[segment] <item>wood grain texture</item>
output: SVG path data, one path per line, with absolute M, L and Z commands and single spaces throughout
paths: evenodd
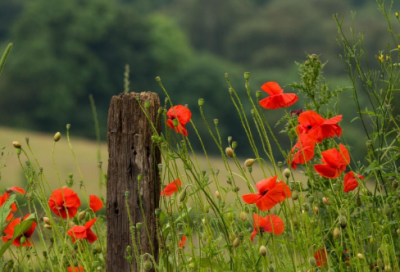
M 158 257 L 158 241 L 156 235 L 156 224 L 155 209 L 159 206 L 160 188 L 160 180 L 157 167 L 161 160 L 160 150 L 152 145 L 151 137 L 153 133 L 149 122 L 139 104 L 144 108 L 145 101 L 149 101 L 151 105 L 148 114 L 157 131 L 161 133 L 161 124 L 160 120 L 156 123 L 157 112 L 160 107 L 160 101 L 157 94 L 148 92 L 149 93 L 136 93 L 122 94 L 112 97 L 108 117 L 108 130 L 107 134 L 109 158 L 108 165 L 107 200 L 107 272 L 126 272 L 131 271 L 128 262 L 125 258 L 127 245 L 131 246 L 133 251 L 129 220 L 125 203 L 125 192 L 129 191 L 129 204 L 130 214 L 134 224 L 141 221 L 144 225 L 141 231 L 136 230 L 136 242 L 139 234 L 142 253 L 151 253 L 157 261 Z M 140 196 L 149 232 L 147 232 L 139 203 Z M 138 189 L 138 174 L 144 175 L 140 185 L 140 193 Z M 135 258 L 133 256 L 132 265 L 136 268 Z M 138 96 L 140 103 L 136 100 Z

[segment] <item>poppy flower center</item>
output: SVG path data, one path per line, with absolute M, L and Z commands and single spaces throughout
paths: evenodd
M 268 192 L 268 190 L 264 191 L 261 195 L 263 196 L 267 194 Z
M 308 124 L 307 129 L 311 129 L 312 127 L 313 126 L 309 125 Z

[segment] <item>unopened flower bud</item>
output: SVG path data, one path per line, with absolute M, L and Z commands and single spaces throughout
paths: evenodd
M 50 219 L 47 217 L 43 217 L 43 222 L 46 224 L 51 225 Z
M 44 224 L 44 228 L 49 229 L 53 228 L 50 226 L 52 225 L 47 224 Z
M 245 164 L 246 167 L 250 167 L 254 164 L 255 160 L 253 159 L 247 159 L 244 164 Z
M 186 190 L 187 186 L 185 189 L 183 189 L 179 195 L 179 201 L 182 202 L 186 199 L 186 194 L 187 196 Z
M 153 266 L 151 261 L 147 260 L 144 264 L 145 271 L 150 271 L 151 270 Z
M 291 174 L 291 172 L 287 167 L 285 170 L 284 168 L 283 175 L 287 178 L 289 178 Z
M 292 193 L 292 198 L 295 202 L 299 197 L 299 192 L 296 190 L 295 189 Z
M 242 213 L 241 211 L 240 216 L 241 221 L 246 222 L 247 220 L 247 213 L 243 212 Z
M 283 164 L 282 161 L 278 161 L 277 164 L 278 167 L 281 168 L 282 168 Z
M 395 14 L 396 18 L 399 18 L 399 13 L 397 11 Z
M 310 207 L 308 203 L 304 203 L 303 205 L 303 209 L 308 212 L 310 208 Z
M 218 121 L 220 120 L 217 119 L 215 119 L 213 120 L 215 125 L 218 125 Z
M 198 100 L 198 104 L 201 108 L 204 104 L 204 99 L 203 98 L 199 98 Z
M 340 229 L 339 228 L 335 228 L 333 232 L 333 235 L 335 239 L 338 239 L 340 237 L 341 233 Z
M 342 215 L 342 216 L 339 217 L 339 221 L 340 225 L 343 229 L 347 226 L 347 221 L 346 217 Z
M 397 180 L 393 180 L 392 184 L 392 188 L 395 189 L 397 189 L 399 184 Z
M 139 222 L 137 223 L 136 224 L 136 229 L 141 230 L 142 228 L 142 224 L 143 223 Z
M 22 236 L 20 239 L 20 244 L 25 244 L 25 243 L 27 240 L 25 236 Z
M 218 190 L 217 192 L 216 190 L 215 195 L 217 198 L 220 198 L 220 194 Z
M 210 206 L 206 205 L 204 207 L 204 213 L 209 213 L 209 207 Z M 218 192 L 218 194 L 219 194 L 219 193 Z
M 271 272 L 275 272 L 275 268 L 276 269 L 274 265 L 272 264 L 271 263 L 268 267 L 268 271 Z
M 144 106 L 146 107 L 144 108 L 148 110 L 149 109 L 151 105 L 150 101 L 145 101 Z
M 317 263 L 315 258 L 314 257 L 310 257 L 308 261 L 309 261 L 310 266 L 315 267 L 317 266 Z
M 232 148 L 228 147 L 227 147 L 225 151 L 227 156 L 231 157 L 232 159 L 234 156 L 234 152 Z
M 231 148 L 235 150 L 237 147 L 238 143 L 235 141 L 233 141 L 231 146 L 233 147 Z
M 266 256 L 267 252 L 267 250 L 265 246 L 261 246 L 259 250 L 261 256 L 262 255 L 264 258 Z
M 359 259 L 363 259 L 364 258 L 363 254 L 359 253 L 358 252 L 357 256 Z
M 86 212 L 84 211 L 83 211 L 78 214 L 78 218 L 80 221 L 84 220 L 86 216 Z
M 225 78 L 228 79 L 229 78 L 229 74 L 227 73 L 225 73 Z
M 391 212 L 391 208 L 389 204 L 385 204 L 383 210 L 384 214 L 387 216 L 389 216 Z
M 237 236 L 233 242 L 233 244 L 232 244 L 234 248 L 238 247 L 241 243 L 241 239 L 238 237 Z
M 18 149 L 19 148 L 21 148 L 21 146 L 19 142 L 17 141 L 13 141 L 12 143 L 14 147 Z
M 161 214 L 161 209 L 157 208 L 155 210 L 155 215 L 158 216 Z
M 71 126 L 71 124 L 67 124 L 66 127 L 67 130 L 69 130 Z
M 250 76 L 250 73 L 249 72 L 245 72 L 244 75 L 245 80 L 249 80 Z
M 316 206 L 314 206 L 314 212 L 317 216 L 319 213 L 319 208 Z
M 323 196 L 322 200 L 325 205 L 330 205 L 331 203 L 331 202 L 328 198 L 324 197 Z
M 173 126 L 176 127 L 178 126 L 178 121 L 179 120 L 175 119 L 173 121 Z
M 58 132 L 54 135 L 54 141 L 57 142 L 61 139 L 61 134 L 62 133 Z
M 76 225 L 73 221 L 69 221 L 69 227 L 72 228 Z
M 262 93 L 260 90 L 257 90 L 256 93 L 256 98 L 260 98 Z

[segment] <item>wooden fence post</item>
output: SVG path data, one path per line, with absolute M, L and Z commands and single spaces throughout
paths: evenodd
M 159 149 L 152 147 L 151 137 L 153 134 L 150 123 L 143 112 L 146 100 L 150 102 L 148 114 L 157 131 L 161 133 L 161 121 L 156 122 L 157 111 L 160 107 L 160 101 L 157 93 L 136 93 L 122 94 L 112 97 L 108 117 L 108 150 L 109 154 L 108 169 L 107 198 L 107 272 L 126 272 L 131 271 L 129 262 L 125 258 L 127 254 L 126 249 L 129 245 L 132 250 L 132 265 L 137 272 L 134 250 L 131 237 L 130 226 L 126 204 L 126 192 L 128 192 L 128 199 L 130 215 L 133 224 L 142 223 L 141 231 L 135 230 L 137 248 L 142 250 L 139 254 L 149 253 L 154 256 L 155 260 L 158 260 L 158 241 L 156 235 L 156 221 L 155 210 L 158 206 L 160 194 L 160 180 L 157 168 L 162 159 Z M 140 182 L 140 191 L 138 191 L 138 174 L 144 176 Z M 137 243 L 140 235 L 140 245 Z M 146 224 L 148 229 L 146 232 Z M 143 217 L 142 208 L 144 213 Z

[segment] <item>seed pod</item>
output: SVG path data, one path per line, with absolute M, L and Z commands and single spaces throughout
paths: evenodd
M 299 192 L 296 190 L 295 189 L 292 193 L 292 198 L 295 202 L 299 197 Z
M 256 98 L 260 98 L 262 94 L 263 93 L 259 90 L 257 90 L 256 93 Z
M 345 216 L 340 216 L 339 219 L 340 226 L 344 229 L 347 225 L 347 220 Z
M 238 143 L 235 141 L 233 141 L 231 146 L 233 147 L 231 148 L 235 150 L 237 147 Z
M 246 81 L 249 80 L 250 76 L 250 73 L 249 72 L 245 72 L 244 75 L 244 77 Z
M 13 141 L 12 143 L 15 148 L 20 149 L 21 147 L 20 143 L 17 141 Z
M 204 99 L 203 98 L 199 98 L 198 100 L 198 104 L 201 108 L 204 104 Z
M 384 214 L 387 216 L 389 216 L 391 213 L 391 208 L 389 204 L 385 204 L 383 210 Z
M 247 213 L 243 212 L 240 213 L 240 218 L 242 222 L 246 222 L 247 220 Z
M 287 167 L 285 170 L 284 168 L 283 175 L 287 178 L 289 178 L 291 174 L 291 172 Z
M 247 159 L 244 164 L 245 164 L 246 167 L 250 167 L 254 164 L 255 160 L 253 159 Z
M 151 270 L 153 266 L 151 261 L 147 260 L 144 264 L 145 271 L 150 271 Z
M 54 135 L 54 141 L 57 142 L 61 139 L 61 134 L 62 133 L 58 132 Z
M 335 228 L 333 232 L 333 235 L 335 239 L 338 239 L 340 237 L 341 233 L 340 229 L 339 228 Z
M 84 211 L 83 211 L 78 214 L 78 218 L 80 221 L 84 220 L 86 216 L 86 212 Z
M 24 236 L 23 236 L 19 239 L 20 243 L 20 244 L 24 244 L 26 242 L 27 238 Z
M 259 250 L 261 256 L 262 255 L 264 258 L 266 256 L 267 252 L 267 250 L 265 246 L 261 246 Z
M 228 156 L 232 158 L 233 158 L 234 154 L 234 152 L 232 148 L 228 147 L 227 147 L 225 151 L 227 156 Z
M 280 169 L 283 165 L 284 164 L 280 161 L 279 162 L 278 160 L 277 165 Z

